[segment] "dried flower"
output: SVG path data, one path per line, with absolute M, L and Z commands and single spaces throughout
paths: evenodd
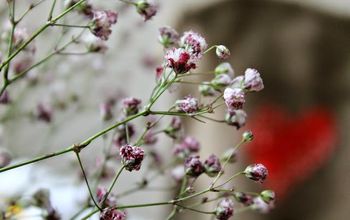
M 264 87 L 264 85 L 261 76 L 260 78 L 260 73 L 255 69 L 249 68 L 245 71 L 244 84 L 244 88 L 249 91 L 255 91 L 257 92 L 263 89 Z
M 234 76 L 234 71 L 230 63 L 226 62 L 224 62 L 220 64 L 215 68 L 214 72 L 216 74 L 214 75 L 227 74 L 232 77 Z
M 94 11 L 93 12 L 93 18 L 91 24 L 91 32 L 102 40 L 108 40 L 109 36 L 112 32 L 111 27 L 113 23 L 114 25 L 117 21 L 117 13 L 109 10 L 96 10 Z
M 150 19 L 154 16 L 156 15 L 157 11 L 157 6 L 148 2 L 149 1 L 143 0 L 141 0 L 135 3 L 137 4 L 135 5 L 138 13 L 144 18 L 144 21 L 146 21 Z
M 161 66 L 158 66 L 156 69 L 156 79 L 158 80 L 162 77 L 164 70 L 165 69 Z
M 194 113 L 199 110 L 199 101 L 195 98 L 191 96 L 188 96 L 181 100 L 177 100 L 175 103 L 176 107 L 178 111 L 187 113 L 189 114 Z
M 230 51 L 229 50 L 226 46 L 222 45 L 218 45 L 216 48 L 216 56 L 217 54 L 218 58 L 223 59 L 228 59 L 230 55 Z
M 213 88 L 217 89 L 221 89 L 231 84 L 232 80 L 232 78 L 227 74 L 219 74 L 221 75 L 216 75 L 214 79 L 211 82 L 211 86 L 212 84 Z
M 237 201 L 237 202 L 241 203 L 246 206 L 249 206 L 253 204 L 253 201 L 254 197 L 245 193 L 241 192 L 234 192 L 234 197 Z
M 184 165 L 185 167 L 185 171 L 186 175 L 193 177 L 197 177 L 203 173 L 204 171 L 204 167 L 202 163 L 199 159 L 199 156 L 196 156 L 192 155 L 187 158 L 186 159 Z
M 239 129 L 245 125 L 246 121 L 247 115 L 244 110 L 238 109 L 240 110 L 233 110 L 226 113 L 225 120 L 228 125 L 231 125 L 236 127 L 236 129 Z
M 103 210 L 100 215 L 100 220 L 125 220 L 126 218 L 126 213 L 123 211 L 118 210 L 114 208 L 110 208 L 108 207 Z
M 212 154 L 207 158 L 204 163 L 205 171 L 205 172 L 208 176 L 213 177 L 217 175 L 221 170 L 221 165 L 220 160 L 216 155 Z
M 178 44 L 179 38 L 179 34 L 173 28 L 169 27 L 162 27 L 158 29 L 160 34 L 158 38 L 160 43 L 166 48 L 168 48 L 172 46 L 176 46 Z
M 244 103 L 245 103 L 245 95 L 243 90 L 238 88 L 233 88 L 233 89 L 228 87 L 228 88 L 225 89 L 223 97 L 224 97 L 225 103 L 230 111 L 240 109 L 242 108 Z
M 227 198 L 226 198 L 222 200 L 221 200 L 216 209 L 215 214 L 217 219 L 220 220 L 227 220 L 231 217 L 233 216 L 234 212 L 234 204 L 232 200 Z
M 201 94 L 201 95 L 206 96 L 214 96 L 216 93 L 215 89 L 210 85 L 207 85 L 210 83 L 206 82 L 202 82 L 205 84 L 199 85 L 198 89 Z
M 118 147 L 120 147 L 126 144 L 127 144 L 127 135 L 128 135 L 130 139 L 135 133 L 135 129 L 133 124 L 129 123 L 128 122 L 127 126 L 123 124 L 123 125 L 118 126 L 116 135 L 115 136 L 113 139 L 113 144 L 117 146 Z
M 143 160 L 144 156 L 144 150 L 140 147 L 128 145 L 124 145 L 120 150 L 120 155 L 122 159 L 122 162 L 125 167 L 125 169 L 131 172 L 131 171 L 136 170 L 136 171 L 140 169 L 141 168 L 141 164 Z
M 87 1 L 86 1 L 82 3 L 77 7 L 74 9 L 77 11 L 80 13 L 81 13 L 90 18 L 94 17 L 93 16 L 93 8 L 91 4 Z M 64 6 L 65 4 L 65 8 L 69 8 L 71 7 L 79 1 L 80 0 L 66 0 Z
M 246 177 L 255 181 L 257 181 L 261 183 L 263 183 L 266 178 L 267 178 L 268 172 L 267 168 L 262 164 L 251 164 L 245 169 L 244 173 Z
M 201 58 L 202 54 L 204 53 L 208 46 L 205 39 L 199 34 L 195 32 L 191 31 L 189 31 L 184 33 L 180 40 L 180 46 L 184 48 L 190 52 L 191 56 L 196 57 L 197 59 Z
M 141 100 L 136 98 L 130 97 L 129 97 L 122 100 L 123 105 L 123 109 L 126 115 L 128 116 L 132 115 L 137 114 L 139 109 L 139 105 L 141 104 Z
M 186 73 L 192 69 L 195 69 L 197 60 L 186 50 L 182 48 L 171 48 L 173 49 L 169 49 L 166 53 L 165 58 L 167 61 L 167 66 L 172 69 L 175 73 L 180 74 Z

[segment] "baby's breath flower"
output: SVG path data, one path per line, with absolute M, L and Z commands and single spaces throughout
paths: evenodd
M 245 94 L 243 90 L 238 88 L 231 88 L 227 87 L 224 92 L 224 93 L 223 97 L 227 106 L 229 110 L 230 111 L 240 109 L 242 108 L 244 103 L 245 103 Z
M 179 34 L 173 28 L 169 27 L 163 27 L 159 28 L 159 36 L 158 38 L 160 43 L 166 48 L 168 48 L 172 46 L 176 46 L 178 44 L 179 38 Z
M 255 69 L 249 68 L 245 71 L 244 82 L 244 88 L 249 91 L 261 91 L 264 87 L 264 85 L 261 76 L 260 78 L 260 73 Z
M 205 172 L 208 176 L 213 177 L 217 175 L 221 170 L 221 165 L 220 160 L 216 155 L 212 154 L 207 158 L 204 163 L 205 171 Z
M 244 173 L 246 177 L 255 181 L 262 183 L 264 182 L 268 175 L 268 171 L 266 167 L 262 164 L 251 164 L 245 169 Z
M 197 59 L 201 58 L 202 54 L 204 53 L 208 46 L 205 39 L 199 34 L 195 32 L 191 31 L 189 31 L 184 33 L 180 40 L 180 46 L 184 48 L 190 52 L 191 56 L 193 56 L 197 58 Z
M 112 29 L 111 31 L 111 26 L 117 22 L 117 13 L 109 10 L 96 10 L 94 11 L 93 12 L 93 16 L 91 24 L 91 32 L 102 40 L 108 40 L 110 33 L 111 35 Z
M 152 4 L 145 0 L 141 0 L 137 2 L 136 3 L 136 7 L 137 11 L 144 19 L 144 21 L 150 20 L 152 17 L 156 15 L 157 11 L 157 6 L 154 4 Z
M 215 68 L 214 72 L 216 74 L 214 75 L 227 74 L 232 77 L 234 76 L 234 71 L 230 63 L 226 62 L 224 62 L 220 64 Z
M 175 73 L 180 74 L 186 73 L 192 69 L 195 69 L 197 60 L 195 57 L 191 56 L 190 52 L 182 48 L 171 48 L 173 49 L 169 49 L 166 53 L 165 58 L 167 61 L 167 66 L 172 69 L 173 69 Z
M 124 145 L 120 150 L 120 155 L 122 159 L 122 162 L 125 167 L 126 170 L 130 171 L 130 172 L 134 170 L 138 171 L 141 167 L 141 164 L 143 160 L 144 156 L 144 150 L 140 147 L 128 145 Z
M 227 198 L 221 200 L 216 209 L 215 216 L 216 214 L 216 219 L 221 220 L 227 220 L 231 217 L 233 216 L 234 212 L 234 204 L 232 200 Z
M 184 112 L 189 114 L 194 113 L 199 110 L 199 101 L 195 98 L 191 96 L 188 96 L 181 100 L 177 100 L 175 104 L 178 111 Z
M 202 174 L 205 170 L 203 165 L 201 161 L 199 160 L 199 156 L 196 156 L 192 155 L 187 158 L 186 159 L 184 164 L 185 168 L 185 171 L 186 175 L 193 177 L 197 177 Z
M 222 45 L 220 45 L 216 47 L 216 56 L 217 54 L 218 58 L 223 59 L 228 59 L 230 55 L 230 51 L 229 50 L 226 46 Z

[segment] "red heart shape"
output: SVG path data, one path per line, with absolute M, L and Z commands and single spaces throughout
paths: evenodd
M 247 147 L 247 152 L 250 162 L 263 164 L 269 169 L 269 175 L 265 186 L 274 190 L 278 194 L 280 198 L 285 196 L 287 192 L 294 186 L 303 182 L 325 163 L 331 155 L 336 145 L 336 127 L 335 120 L 331 113 L 324 108 L 314 108 L 295 116 L 279 107 L 271 105 L 267 105 L 260 108 L 254 115 L 247 127 L 252 130 L 255 138 Z

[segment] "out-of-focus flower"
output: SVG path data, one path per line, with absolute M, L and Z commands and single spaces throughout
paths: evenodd
M 147 2 L 149 1 L 143 0 L 139 0 L 141 1 L 137 1 L 135 6 L 136 6 L 137 11 L 144 19 L 144 21 L 150 20 L 153 16 L 155 16 L 157 12 L 157 8 L 159 8 L 154 4 Z
M 197 59 L 201 58 L 202 54 L 204 53 L 208 46 L 205 39 L 199 34 L 195 32 L 191 31 L 189 31 L 184 33 L 180 40 L 180 46 L 184 48 L 190 52 L 191 56 L 196 57 Z
M 214 75 L 227 74 L 232 77 L 234 76 L 234 71 L 230 63 L 226 62 L 224 62 L 220 64 L 215 68 L 214 72 L 216 74 Z
M 167 60 L 167 66 L 172 69 L 175 73 L 180 74 L 186 73 L 192 69 L 195 69 L 197 60 L 195 57 L 191 56 L 190 52 L 182 48 L 172 48 L 167 51 L 165 55 L 165 59 Z
M 214 79 L 211 82 L 211 86 L 212 84 L 213 88 L 217 89 L 221 89 L 226 87 L 227 86 L 231 84 L 232 80 L 232 78 L 227 74 L 218 74 L 220 75 L 216 75 Z
M 97 37 L 91 34 L 87 35 L 83 40 L 83 41 L 85 45 L 86 46 L 88 51 L 94 53 L 104 53 L 106 52 L 108 48 L 104 41 Z
M 209 82 L 204 82 L 204 84 L 198 86 L 198 89 L 201 94 L 201 95 L 206 96 L 214 96 L 216 93 L 215 89 L 210 85 L 209 86 Z
M 118 210 L 114 208 L 108 207 L 103 210 L 100 215 L 100 220 L 125 220 L 126 218 L 126 213 L 123 211 Z
M 129 136 L 129 138 L 133 137 L 133 136 L 135 133 L 135 129 L 133 124 L 129 123 L 126 125 L 122 125 L 118 126 L 116 135 L 115 136 L 113 139 L 113 144 L 118 147 L 120 147 L 126 144 L 127 144 L 127 136 Z
M 199 103 L 198 99 L 195 98 L 191 96 L 188 96 L 181 100 L 177 100 L 175 103 L 176 107 L 178 111 L 187 113 L 189 114 L 194 113 L 199 110 Z
M 171 175 L 176 181 L 180 182 L 182 180 L 185 175 L 185 169 L 183 165 L 179 165 L 177 166 L 171 170 Z
M 222 45 L 218 45 L 216 48 L 216 56 L 217 54 L 218 58 L 223 59 L 228 59 L 230 55 L 230 51 L 229 50 L 226 46 Z
M 203 173 L 204 171 L 204 167 L 202 163 L 199 159 L 199 156 L 190 155 L 188 158 L 187 157 L 184 164 L 185 168 L 185 171 L 186 175 L 193 177 L 197 177 Z
M 264 201 L 260 196 L 254 198 L 253 203 L 251 206 L 253 210 L 256 210 L 262 213 L 267 213 L 271 211 L 274 207 L 274 204 L 273 203 L 269 203 L 269 204 Z
M 261 196 L 262 200 L 269 204 L 270 203 L 275 201 L 275 196 L 276 198 L 275 192 L 271 190 L 265 190 L 260 193 L 260 198 Z
M 182 158 L 184 158 L 188 156 L 192 153 L 196 153 L 199 151 L 200 147 L 200 143 L 194 138 L 190 136 L 188 136 L 184 138 L 181 143 L 176 146 L 174 150 L 174 154 Z
M 107 194 L 107 189 L 102 187 L 98 187 L 96 192 L 97 200 L 100 204 L 104 199 L 103 207 L 113 207 L 117 205 L 117 198 L 111 192 L 108 196 L 108 198 L 105 198 Z
M 254 136 L 252 132 L 250 131 L 246 131 L 242 134 L 242 138 L 244 142 L 249 142 L 253 140 L 254 138 Z
M 244 82 L 244 88 L 249 91 L 255 91 L 257 92 L 263 89 L 264 87 L 263 81 L 261 77 L 260 78 L 260 73 L 255 69 L 249 68 L 245 71 Z
M 231 88 L 227 87 L 224 92 L 223 98 L 224 96 L 225 103 L 230 111 L 240 109 L 242 108 L 244 103 L 245 103 L 245 95 L 243 90 L 238 88 Z
M 172 118 L 170 124 L 165 130 L 164 132 L 168 135 L 173 138 L 175 138 L 179 135 L 177 135 L 181 129 L 182 125 L 182 122 L 180 118 L 175 116 L 175 117 Z
M 108 40 L 110 33 L 111 35 L 112 29 L 111 31 L 111 26 L 117 22 L 117 13 L 109 10 L 96 10 L 94 11 L 93 12 L 93 17 L 91 23 L 91 32 L 102 40 Z
M 249 206 L 253 204 L 254 203 L 253 201 L 254 197 L 245 193 L 241 192 L 234 192 L 234 197 L 236 200 L 238 202 L 246 206 Z
M 213 177 L 217 175 L 221 170 L 221 165 L 220 160 L 216 155 L 212 154 L 207 158 L 204 163 L 205 171 L 205 172 L 208 176 Z
M 228 125 L 231 125 L 236 127 L 236 129 L 240 129 L 242 127 L 246 124 L 246 121 L 247 115 L 244 110 L 240 109 L 236 110 L 235 110 L 227 112 L 225 116 L 225 120 Z
M 137 114 L 139 109 L 139 105 L 141 104 L 141 100 L 133 97 L 129 97 L 122 100 L 123 105 L 123 109 L 126 115 L 128 116 L 132 115 Z
M 215 214 L 217 219 L 220 220 L 227 220 L 231 217 L 233 216 L 234 212 L 234 204 L 232 200 L 227 198 L 226 198 L 222 200 L 221 200 L 216 209 Z
M 266 167 L 262 164 L 251 164 L 245 169 L 244 173 L 246 177 L 253 180 L 258 182 L 263 183 L 267 177 L 268 173 L 268 171 Z
M 236 77 L 232 80 L 231 85 L 230 87 L 233 88 L 238 88 L 243 89 L 244 87 L 244 76 L 238 76 Z
M 23 55 L 25 56 L 21 56 L 14 60 L 13 65 L 13 70 L 14 74 L 19 74 L 25 71 L 32 66 L 33 62 L 34 62 L 33 57 L 32 55 Z
M 166 48 L 172 47 L 177 45 L 179 40 L 179 34 L 173 28 L 169 27 L 163 27 L 159 28 L 159 36 L 158 38 L 160 43 Z
M 0 104 L 9 104 L 11 101 L 9 93 L 6 89 L 0 97 Z
M 120 151 L 120 155 L 122 159 L 122 162 L 125 167 L 126 170 L 130 171 L 130 172 L 134 170 L 138 171 L 141 167 L 141 164 L 143 160 L 144 156 L 144 150 L 140 147 L 128 145 L 124 145 L 126 146 L 121 147 Z
M 93 8 L 89 1 L 85 1 L 75 8 L 75 10 L 81 13 L 90 18 L 94 17 L 93 16 Z M 80 0 L 65 0 L 65 8 L 69 8 L 71 7 L 79 1 Z
M 51 122 L 51 121 L 53 117 L 53 110 L 51 105 L 47 103 L 39 103 L 37 106 L 36 113 L 36 117 L 40 120 L 44 121 L 48 123 Z
M 0 168 L 4 167 L 10 164 L 10 163 L 12 159 L 12 158 L 9 152 L 4 149 L 0 148 Z
M 110 104 L 112 103 L 106 102 L 100 104 L 100 113 L 102 120 L 107 121 L 113 118 L 113 114 L 112 109 L 113 109 L 113 105 Z
M 147 145 L 151 145 L 155 144 L 158 140 L 157 136 L 154 134 L 153 130 L 148 130 L 144 136 L 143 139 L 143 143 Z

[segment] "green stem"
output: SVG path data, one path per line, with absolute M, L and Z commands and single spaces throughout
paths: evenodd
M 46 20 L 50 21 L 52 18 L 52 17 L 56 3 L 56 0 L 53 0 L 53 2 L 51 6 L 50 13 L 49 11 L 48 19 Z
M 124 170 L 125 166 L 122 166 L 118 171 L 111 184 L 110 187 L 109 187 L 107 192 L 100 204 L 102 204 L 102 206 L 107 199 L 109 195 L 113 189 L 114 186 L 116 182 L 123 170 Z
M 95 205 L 100 211 L 102 210 L 99 206 L 95 199 L 90 187 L 85 171 L 79 155 L 79 152 L 75 152 L 80 166 L 82 173 L 88 189 L 90 196 L 92 200 Z
M 66 24 L 62 24 L 54 23 L 56 24 L 52 24 L 52 26 L 66 27 L 79 28 L 90 28 L 90 26 L 88 25 L 74 25 Z
M 40 28 L 25 42 L 14 52 L 4 61 L 2 63 L 0 66 L 0 71 L 6 65 L 19 53 L 25 48 L 39 35 L 50 26 L 53 24 L 68 13 L 85 1 L 87 0 L 79 0 L 79 1 L 67 9 L 59 15 L 51 20 L 49 21 Z

